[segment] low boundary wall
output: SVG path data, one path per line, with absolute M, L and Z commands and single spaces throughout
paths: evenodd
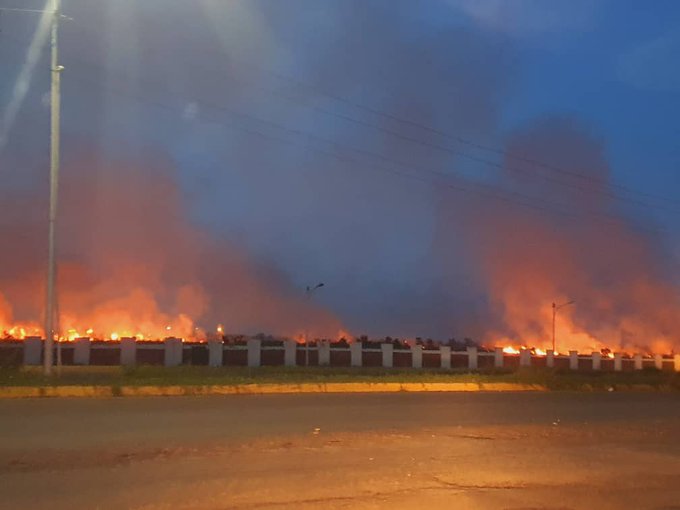
M 168 338 L 163 341 L 137 341 L 132 338 L 124 338 L 118 341 L 102 341 L 81 338 L 60 344 L 62 365 L 124 366 L 147 365 L 177 366 L 181 365 L 230 366 L 305 366 L 368 367 L 461 370 L 515 369 L 522 367 L 544 367 L 585 372 L 594 371 L 620 372 L 653 369 L 665 371 L 680 371 L 680 355 L 652 355 L 615 353 L 605 357 L 599 352 L 586 354 L 575 351 L 556 355 L 550 350 L 544 355 L 538 355 L 528 350 L 515 354 L 505 353 L 500 347 L 492 350 L 469 347 L 461 351 L 452 350 L 448 345 L 430 349 L 419 345 L 408 347 L 386 343 L 366 346 L 359 342 L 347 345 L 322 341 L 308 346 L 291 341 L 263 341 L 252 338 L 236 344 L 213 340 L 206 342 L 185 342 L 177 338 Z M 41 365 L 44 341 L 36 337 L 29 337 L 23 340 L 0 340 L 0 365 Z M 59 350 L 55 345 L 55 361 Z

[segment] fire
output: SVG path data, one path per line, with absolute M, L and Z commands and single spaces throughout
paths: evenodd
M 503 347 L 503 352 L 506 354 L 520 354 L 520 350 L 517 349 L 511 346 L 505 346 L 507 347 Z

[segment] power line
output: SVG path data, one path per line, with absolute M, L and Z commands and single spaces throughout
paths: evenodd
M 467 182 L 467 187 L 449 182 L 453 175 L 426 168 L 418 168 L 418 170 L 429 173 L 447 181 L 442 183 L 446 187 L 458 191 L 476 194 L 484 197 L 511 203 L 541 211 L 549 212 L 574 219 L 580 220 L 585 216 L 594 216 L 611 223 L 622 224 L 631 227 L 630 223 L 625 222 L 621 217 L 596 211 L 586 211 L 580 215 L 554 208 L 562 206 L 545 200 L 513 191 L 502 190 L 492 186 Z M 354 147 L 304 131 L 238 111 L 224 105 L 203 101 L 202 104 L 236 117 L 268 125 L 293 134 L 334 146 L 343 150 L 349 150 L 375 159 L 379 159 L 391 165 L 397 165 L 413 171 L 414 167 L 395 160 L 374 152 Z M 181 115 L 181 111 L 172 105 L 140 96 L 132 93 L 128 90 L 115 89 L 111 83 L 103 84 L 115 93 L 158 107 L 177 115 Z M 236 126 L 237 129 L 285 143 L 301 145 L 309 149 L 307 145 L 271 136 L 260 131 Z M 391 173 L 432 184 L 434 182 L 419 176 L 390 169 L 380 168 Z M 343 161 L 347 160 L 332 152 L 315 150 Z M 655 233 L 666 233 L 662 230 L 640 227 L 636 228 Z M 96 85 L 102 84 L 94 80 L 85 80 Z M 93 66 L 90 62 L 84 61 L 86 65 Z M 542 202 L 542 206 L 534 202 Z
M 614 188 L 630 195 L 637 195 L 650 199 L 662 200 L 680 207 L 680 201 L 634 190 L 602 179 L 568 170 L 530 158 L 522 157 L 505 150 L 477 143 L 430 126 L 397 116 L 373 107 L 364 105 L 335 94 L 330 94 L 314 86 L 295 78 L 240 60 L 241 64 L 267 73 L 278 78 L 312 90 L 321 95 L 396 122 L 412 126 L 475 148 L 487 151 L 548 170 L 589 182 L 604 186 L 605 188 L 591 188 L 572 182 L 566 182 L 544 174 L 540 177 L 549 182 L 571 188 L 580 192 L 600 194 L 616 200 L 643 207 L 680 213 L 680 209 L 657 203 L 651 203 L 620 195 L 606 188 Z M 422 140 L 387 128 L 315 105 L 308 105 L 302 101 L 291 98 L 274 89 L 264 87 L 256 82 L 254 87 L 279 96 L 287 100 L 311 109 L 323 114 L 328 115 L 372 129 L 379 131 L 407 142 L 418 144 L 427 148 L 442 151 L 468 160 L 483 165 L 506 171 L 534 176 L 533 170 L 525 167 L 501 163 L 472 155 L 447 146 Z M 81 30 L 92 34 L 92 31 L 80 24 L 76 24 Z M 223 51 L 216 51 L 234 61 L 233 56 Z
M 384 118 L 429 132 L 478 149 L 486 151 L 539 167 L 550 171 L 613 188 L 629 194 L 660 200 L 675 204 L 680 206 L 680 200 L 640 191 L 593 176 L 584 174 L 555 165 L 543 162 L 537 159 L 518 155 L 507 150 L 479 143 L 428 125 L 398 116 L 377 108 L 365 105 L 338 95 L 327 92 L 317 86 L 279 72 L 274 71 L 241 59 L 237 59 L 232 55 L 224 51 L 216 51 L 233 61 L 237 60 L 241 65 L 264 72 L 279 79 L 292 83 L 297 87 L 304 87 L 326 97 Z M 383 130 L 381 127 L 330 111 L 314 105 L 312 108 L 323 113 L 341 117 L 351 122 L 361 123 L 368 127 Z M 474 158 L 478 162 L 515 171 L 528 171 L 505 166 L 479 158 Z M 610 197 L 622 200 L 631 200 L 627 197 L 620 197 L 612 193 L 605 193 Z M 562 181 L 552 180 L 551 182 L 560 183 L 583 190 L 583 188 Z M 637 205 L 646 205 L 652 207 L 662 207 L 657 205 L 636 201 Z M 466 154 L 455 151 L 454 154 L 472 158 Z M 448 151 L 452 149 L 435 145 L 435 147 Z M 82 25 L 78 26 L 88 32 L 93 33 Z M 589 189 L 590 192 L 603 192 L 605 191 Z M 417 139 L 412 139 L 416 143 L 425 143 Z M 281 94 L 270 88 L 269 92 Z M 265 89 L 262 85 L 257 84 L 258 88 Z

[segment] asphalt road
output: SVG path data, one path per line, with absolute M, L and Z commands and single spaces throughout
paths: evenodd
M 65 509 L 336 509 L 503 509 L 514 510 L 621 509 L 680 510 L 680 394 L 648 394 L 508 393 L 504 394 L 404 394 L 264 396 L 32 400 L 0 400 L 0 508 Z

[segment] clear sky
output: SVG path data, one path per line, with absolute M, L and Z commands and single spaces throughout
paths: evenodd
M 497 283 L 489 284 L 487 241 L 477 239 L 466 226 L 502 203 L 526 209 L 520 222 L 558 215 L 541 233 L 559 229 L 564 211 L 575 216 L 570 231 L 609 214 L 632 230 L 644 230 L 654 270 L 671 282 L 678 242 L 680 194 L 680 2 L 672 0 L 160 0 L 63 0 L 62 46 L 63 76 L 63 155 L 65 176 L 81 174 L 86 153 L 110 173 L 118 166 L 158 166 L 177 186 L 190 223 L 243 252 L 250 263 L 274 273 L 288 294 L 320 280 L 327 285 L 313 298 L 355 333 L 448 336 L 480 335 L 488 321 L 507 331 L 518 327 L 498 324 L 511 307 L 499 295 Z M 0 140 L 0 196 L 29 201 L 44 194 L 48 149 L 48 73 L 45 46 L 32 72 L 26 56 L 40 17 L 5 11 L 0 17 L 0 113 L 5 141 Z M 0 0 L 0 7 L 43 8 L 39 0 Z M 550 290 L 546 303 L 572 292 L 567 283 Z M 77 261 L 80 254 L 62 245 L 63 259 Z M 28 77 L 25 96 L 16 84 L 23 71 Z M 581 202 L 592 193 L 599 204 Z M 589 267 L 577 272 L 601 275 Z

